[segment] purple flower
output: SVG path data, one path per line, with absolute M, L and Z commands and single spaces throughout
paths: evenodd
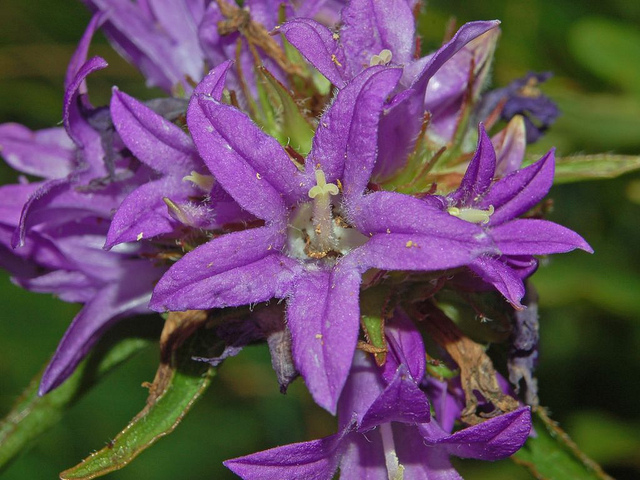
M 10 270 L 14 282 L 31 291 L 55 293 L 64 301 L 84 303 L 83 307 L 66 332 L 44 374 L 40 388 L 41 395 L 57 386 L 68 377 L 106 329 L 121 318 L 150 312 L 147 307 L 153 286 L 163 271 L 144 256 L 153 253 L 143 245 L 124 245 L 109 253 L 103 250 L 111 214 L 135 182 L 148 177 L 143 167 L 134 172 L 127 167 L 133 160 L 121 153 L 104 109 L 94 109 L 88 101 L 85 80 L 90 73 L 106 66 L 105 61 L 97 57 L 86 60 L 89 41 L 100 19 L 97 15 L 90 23 L 70 63 L 67 74 L 63 114 L 64 129 L 55 129 L 32 133 L 22 127 L 11 124 L 0 126 L 0 144 L 9 163 L 18 170 L 45 178 L 42 182 L 3 186 L 0 190 L 3 217 L 0 221 L 0 248 L 3 254 L 3 266 Z
M 217 237 L 187 254 L 167 272 L 155 289 L 150 308 L 160 310 L 209 309 L 268 301 L 274 298 L 287 298 L 287 322 L 292 335 L 294 360 L 316 401 L 333 413 L 349 370 L 359 331 L 359 291 L 362 273 L 371 268 L 389 270 L 441 270 L 469 264 L 477 255 L 494 250 L 480 226 L 457 218 L 417 198 L 390 192 L 365 193 L 376 158 L 379 117 L 388 94 L 394 89 L 401 74 L 399 69 L 376 66 L 364 71 L 340 91 L 331 106 L 322 117 L 304 167 L 291 158 L 275 139 L 265 134 L 241 112 L 207 95 L 195 95 L 191 101 L 187 120 L 195 145 L 207 166 L 221 185 L 241 207 L 265 222 L 263 226 Z
M 525 292 L 522 280 L 535 271 L 537 263 L 533 256 L 567 252 L 577 248 L 590 252 L 594 251 L 578 234 L 562 226 L 546 220 L 530 218 L 517 218 L 538 204 L 547 193 L 553 183 L 554 165 L 554 154 L 553 149 L 537 162 L 525 168 L 515 171 L 494 182 L 496 167 L 496 156 L 494 148 L 482 125 L 480 125 L 477 148 L 458 189 L 444 197 L 434 196 L 424 198 L 431 204 L 438 204 L 451 215 L 481 226 L 494 242 L 499 254 L 483 254 L 474 259 L 468 267 L 484 281 L 494 286 L 515 308 L 523 308 L 520 302 Z
M 454 479 L 461 478 L 450 463 L 449 456 L 490 460 L 495 460 L 507 457 L 517 451 L 527 438 L 531 428 L 530 411 L 525 407 L 451 434 L 447 433 L 430 414 L 429 401 L 417 384 L 424 373 L 424 350 L 419 332 L 414 327 L 401 329 L 392 325 L 386 331 L 391 350 L 389 355 L 397 369 L 391 377 L 384 374 L 369 357 L 359 351 L 355 355 L 351 372 L 339 403 L 339 432 L 332 436 L 317 440 L 284 446 L 227 461 L 225 465 L 244 479 L 280 480 L 306 478 L 319 480 L 332 478 L 339 465 L 341 479 Z M 410 345 L 411 352 L 403 350 Z

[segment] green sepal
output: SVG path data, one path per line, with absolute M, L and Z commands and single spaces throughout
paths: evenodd
M 629 172 L 640 170 L 640 156 L 608 154 L 583 155 L 560 157 L 556 159 L 556 167 L 554 181 L 555 184 L 575 182 L 588 180 L 607 179 L 614 178 Z
M 535 478 L 542 480 L 563 480 L 570 479 L 593 480 L 613 480 L 602 469 L 599 465 L 585 455 L 561 428 L 552 420 L 548 416 L 544 408 L 538 407 L 532 411 L 533 427 L 535 431 L 535 437 L 530 437 L 525 444 L 512 458 L 517 463 L 528 469 Z
M 283 86 L 266 68 L 262 67 L 257 70 L 261 78 L 265 82 L 256 82 L 260 85 L 264 87 L 265 92 L 264 97 L 268 98 L 271 106 L 278 114 L 275 123 L 276 132 L 274 136 L 284 145 L 289 145 L 296 151 L 304 156 L 310 151 L 314 134 L 314 130 L 308 122 L 294 99 L 288 89 Z
M 367 345 L 373 347 L 371 350 L 378 365 L 382 365 L 386 362 L 387 346 L 384 330 L 387 310 L 389 310 L 389 297 L 388 292 L 378 287 L 374 287 L 361 292 L 361 325 L 363 330 Z
M 118 324 L 105 335 L 89 355 L 80 364 L 75 371 L 61 386 L 41 397 L 37 394 L 42 374 L 35 377 L 19 399 L 11 411 L 0 424 L 0 471 L 8 466 L 12 460 L 35 442 L 38 437 L 56 424 L 71 406 L 93 387 L 102 380 L 105 375 L 143 349 L 156 342 L 160 331 L 160 323 L 151 321 L 149 317 L 142 318 L 138 317 Z
M 61 473 L 59 477 L 63 480 L 80 479 L 86 480 L 98 477 L 122 468 L 162 437 L 172 432 L 207 388 L 215 374 L 216 370 L 206 363 L 193 360 L 193 356 L 207 356 L 215 339 L 211 330 L 200 329 L 173 352 L 170 364 L 161 364 L 153 384 L 150 385 L 150 393 L 145 407 L 106 447 L 92 454 L 76 466 Z

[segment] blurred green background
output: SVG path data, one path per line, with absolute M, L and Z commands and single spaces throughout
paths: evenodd
M 541 364 L 538 371 L 541 401 L 581 447 L 616 479 L 640 478 L 640 422 L 638 392 L 640 370 L 640 174 L 630 174 L 614 180 L 560 186 L 553 189 L 554 209 L 550 218 L 581 233 L 593 246 L 597 254 L 574 253 L 551 258 L 533 279 L 541 295 Z M 459 23 L 481 19 L 501 18 L 503 30 L 493 74 L 493 86 L 501 87 L 530 70 L 556 72 L 544 89 L 558 103 L 563 114 L 546 139 L 531 147 L 530 152 L 541 153 L 556 145 L 559 154 L 608 152 L 636 154 L 640 153 L 640 2 L 629 0 L 601 2 L 538 0 L 519 2 L 488 0 L 477 2 L 434 0 L 419 24 L 427 47 L 438 46 L 449 18 L 454 15 Z M 313 405 L 299 380 L 285 397 L 279 394 L 265 348 L 251 347 L 224 365 L 209 391 L 173 434 L 161 441 L 126 468 L 107 477 L 124 480 L 146 478 L 235 479 L 221 464 L 221 460 L 277 445 L 331 434 L 335 420 Z M 61 123 L 62 83 L 66 64 L 90 16 L 79 2 L 46 0 L 30 2 L 3 0 L 0 21 L 0 122 L 15 121 L 36 129 Z M 140 384 L 153 379 L 159 353 L 151 348 L 119 369 L 74 408 L 69 415 L 8 469 L 4 479 L 47 479 L 76 464 L 90 452 L 101 448 L 143 407 L 147 392 Z M 77 308 L 46 296 L 20 291 L 2 272 L 0 282 L 0 413 L 6 413 L 22 390 L 47 361 Z M 99 34 L 90 53 L 105 56 L 111 67 L 90 77 L 91 98 L 95 105 L 107 103 L 112 84 L 131 94 L 145 99 L 160 94 L 146 89 L 142 77 L 111 50 Z M 528 479 L 532 476 L 508 460 L 491 465 L 465 461 L 457 463 L 462 473 L 468 479 Z M 16 174 L 2 164 L 0 182 L 15 182 Z

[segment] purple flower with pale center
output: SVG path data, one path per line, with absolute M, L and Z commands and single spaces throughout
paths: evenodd
M 294 360 L 317 403 L 333 413 L 350 367 L 359 332 L 359 291 L 362 274 L 369 269 L 434 271 L 468 265 L 476 256 L 495 250 L 480 226 L 457 218 L 417 198 L 392 192 L 365 192 L 376 161 L 378 126 L 387 95 L 395 88 L 401 74 L 400 69 L 376 66 L 362 72 L 340 91 L 327 112 L 321 117 L 311 150 L 303 166 L 296 163 L 275 139 L 265 134 L 245 114 L 202 93 L 191 99 L 187 120 L 195 144 L 206 165 L 220 184 L 242 208 L 264 221 L 264 226 L 217 237 L 187 254 L 164 275 L 154 291 L 151 307 L 158 310 L 209 309 L 263 302 L 275 298 L 287 298 L 287 322 L 292 335 Z
M 537 263 L 533 256 L 567 252 L 578 248 L 588 252 L 593 251 L 586 241 L 574 232 L 560 225 L 546 220 L 530 218 L 517 218 L 538 204 L 548 192 L 553 182 L 554 168 L 554 150 L 548 153 L 537 162 L 494 181 L 496 169 L 496 156 L 494 148 L 482 125 L 480 125 L 477 148 L 458 189 L 445 197 L 435 196 L 426 197 L 425 200 L 434 205 L 439 204 L 443 210 L 456 217 L 481 226 L 494 242 L 499 254 L 483 254 L 474 259 L 469 266 L 483 281 L 495 287 L 516 308 L 524 308 L 520 302 L 525 292 L 523 280 L 535 271 Z
M 461 27 L 452 39 L 431 55 L 414 61 L 415 37 L 415 23 L 411 6 L 413 2 L 398 0 L 387 2 L 373 2 L 369 0 L 352 0 L 342 13 L 342 27 L 337 34 L 310 19 L 295 19 L 282 25 L 279 29 L 307 60 L 338 88 L 342 87 L 352 78 L 370 65 L 390 65 L 403 67 L 403 75 L 380 124 L 379 149 L 379 160 L 375 166 L 374 175 L 377 179 L 387 178 L 404 165 L 421 129 L 426 107 L 435 113 L 435 129 L 449 132 L 457 122 L 457 114 L 450 109 L 461 103 L 460 98 L 465 93 L 473 58 L 479 60 L 490 56 L 497 35 L 490 33 L 480 41 L 480 47 L 464 47 L 489 31 L 497 32 L 498 21 L 470 22 Z M 429 84 L 440 71 L 431 93 L 426 99 Z M 454 62 L 450 68 L 441 70 L 448 62 Z
M 530 410 L 525 407 L 451 434 L 445 431 L 431 415 L 428 398 L 417 384 L 424 374 L 425 360 L 424 348 L 420 334 L 408 320 L 397 325 L 391 324 L 385 329 L 390 347 L 388 357 L 390 365 L 385 365 L 384 372 L 375 365 L 372 358 L 359 351 L 354 356 L 353 366 L 339 402 L 339 430 L 337 434 L 318 440 L 289 445 L 226 461 L 225 465 L 245 480 L 332 479 L 339 466 L 341 480 L 360 479 L 382 480 L 421 479 L 457 479 L 461 478 L 450 463 L 449 456 L 487 460 L 497 460 L 509 456 L 520 448 L 528 436 L 531 427 Z

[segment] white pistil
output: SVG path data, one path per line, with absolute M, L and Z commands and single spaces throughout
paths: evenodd
M 183 177 L 182 181 L 189 181 L 191 182 L 200 188 L 205 192 L 210 193 L 213 187 L 214 183 L 214 177 L 209 175 L 203 175 L 193 170 L 188 176 Z
M 494 213 L 494 208 L 491 204 L 488 209 L 484 210 L 471 208 L 465 208 L 449 207 L 447 210 L 450 215 L 457 217 L 468 222 L 473 223 L 487 224 L 490 220 L 490 216 Z
M 387 65 L 391 62 L 392 56 L 392 52 L 388 49 L 383 49 L 380 53 L 372 56 L 370 60 L 370 66 L 381 65 Z
M 321 169 L 315 170 L 316 185 L 309 190 L 308 195 L 313 201 L 313 218 L 314 230 L 316 234 L 316 241 L 314 247 L 318 249 L 318 253 L 323 253 L 325 254 L 334 248 L 333 222 L 331 206 L 331 196 L 340 194 L 338 186 L 332 183 L 327 183 L 325 175 Z
M 393 437 L 393 434 L 390 423 L 385 423 L 379 426 L 381 434 L 386 466 L 389 480 L 404 480 L 404 466 L 400 464 L 395 449 L 395 445 Z

